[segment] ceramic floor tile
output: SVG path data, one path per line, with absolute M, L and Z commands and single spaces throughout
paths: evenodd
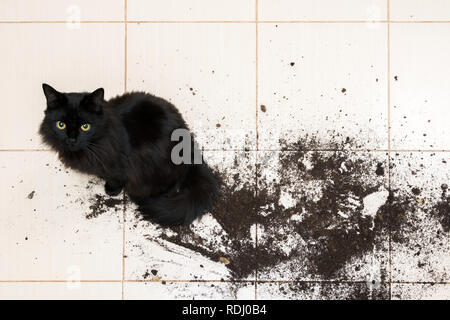
M 259 12 L 259 20 L 350 20 L 382 20 L 386 19 L 387 6 L 385 0 L 304 0 L 300 1 L 292 0 L 285 0 L 281 1 L 273 0 L 263 0 L 258 2 Z
M 148 222 L 141 220 L 134 206 L 129 206 L 127 210 L 126 257 L 126 280 L 205 280 L 254 279 L 256 267 L 255 258 L 255 229 L 254 225 L 256 212 L 255 207 L 255 153 L 243 152 L 205 152 L 204 156 L 207 162 L 223 177 L 224 184 L 221 197 L 216 207 L 209 213 L 188 227 L 178 228 L 159 228 Z
M 387 81 L 386 76 L 387 54 L 386 25 L 380 24 L 369 26 L 358 24 L 265 24 L 260 26 L 259 36 L 259 108 L 258 112 L 259 128 L 259 149 L 280 149 L 280 140 L 292 141 L 307 135 L 315 137 L 323 142 L 319 149 L 349 148 L 370 149 L 387 148 Z M 355 143 L 349 144 L 349 140 Z
M 450 24 L 392 24 L 391 29 L 391 71 L 392 79 L 391 98 L 392 148 L 403 149 L 450 149 L 450 143 L 448 137 L 450 133 L 450 129 L 446 120 L 450 115 L 450 110 L 447 103 L 450 98 L 450 83 L 447 78 L 450 71 L 450 63 L 448 59 L 450 52 L 450 41 L 448 35 L 450 31 Z
M 198 141 L 203 148 L 227 150 L 234 149 L 254 148 L 256 139 L 255 90 L 255 25 L 241 24 L 201 24 L 133 24 L 128 26 L 128 90 L 140 90 L 150 92 L 169 100 L 179 109 L 189 126 L 198 137 Z
M 272 300 L 381 300 L 389 299 L 388 285 L 381 283 L 340 283 L 320 282 L 314 283 L 290 282 L 288 283 L 258 283 L 257 292 L 257 296 L 260 301 L 265 299 Z
M 392 205 L 392 281 L 420 282 L 429 281 L 450 281 L 450 239 L 449 235 L 450 229 L 450 196 L 447 191 L 450 179 L 450 153 L 402 153 L 393 156 L 391 163 L 392 167 L 391 185 L 393 190 Z
M 124 37 L 123 26 L 115 24 L 82 24 L 79 29 L 71 29 L 63 24 L 0 24 L 0 36 L 3 42 L 8 44 L 0 53 L 0 57 L 3 62 L 2 67 L 2 76 L 0 80 L 0 89 L 3 93 L 3 124 L 0 129 L 0 149 L 10 149 L 45 148 L 37 134 L 38 128 L 44 116 L 43 112 L 46 106 L 42 86 L 43 82 L 50 84 L 60 91 L 92 91 L 99 87 L 105 87 L 107 97 L 114 96 L 123 92 L 124 72 Z
M 423 0 L 390 0 L 390 12 L 392 20 L 408 20 L 412 21 L 425 20 L 450 20 L 450 2 L 447 0 L 435 0 L 431 1 Z
M 120 280 L 122 269 L 122 228 L 123 206 L 121 198 L 111 199 L 104 195 L 103 184 L 88 177 L 66 170 L 51 152 L 0 152 L 0 192 L 2 200 L 0 204 L 0 262 L 0 280 Z
M 121 283 L 119 282 L 112 283 L 72 282 L 63 283 L 59 282 L 48 283 L 0 283 L 0 299 L 5 300 L 88 300 L 121 299 Z
M 212 299 L 217 300 L 253 300 L 255 297 L 255 285 L 251 282 L 190 282 L 167 282 L 127 282 L 124 286 L 124 299 L 151 300 L 208 300 Z
M 2 0 L 0 4 L 0 21 L 67 21 L 72 27 L 76 27 L 78 21 L 107 20 L 107 21 L 116 20 L 123 20 L 124 14 L 124 0 L 102 0 L 98 1 L 82 0 L 41 0 L 37 1 L 21 0 Z
M 396 300 L 450 300 L 450 284 L 392 284 L 392 298 Z
M 258 280 L 344 280 L 376 282 L 386 281 L 388 257 L 388 239 L 385 232 L 390 228 L 382 221 L 388 201 L 387 157 L 384 153 L 344 152 L 260 152 L 258 158 L 259 177 L 258 186 L 258 197 L 260 208 L 258 219 Z
M 155 0 L 128 0 L 127 11 L 129 20 L 143 20 L 158 21 L 167 20 L 171 21 L 176 20 L 217 20 L 221 21 L 238 20 L 254 20 L 255 16 L 255 0 L 195 0 L 191 1 L 179 0 L 170 0 L 162 2 Z

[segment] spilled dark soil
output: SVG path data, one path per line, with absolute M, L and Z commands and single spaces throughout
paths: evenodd
M 206 244 L 189 227 L 175 228 L 176 236 L 163 236 L 166 240 L 196 251 L 216 261 L 225 256 L 231 262 L 227 266 L 235 279 L 251 278 L 257 269 L 261 277 L 277 269 L 277 274 L 293 279 L 300 278 L 352 280 L 352 273 L 362 271 L 366 265 L 364 257 L 375 253 L 388 260 L 388 238 L 397 243 L 407 242 L 409 235 L 418 229 L 417 211 L 421 209 L 427 211 L 421 199 L 421 186 L 412 186 L 410 190 L 389 189 L 387 155 L 362 152 L 318 151 L 307 152 L 321 144 L 315 139 L 306 139 L 292 144 L 281 142 L 286 152 L 271 152 L 266 159 L 259 159 L 255 174 L 255 181 L 242 179 L 239 173 L 233 175 L 233 183 L 222 185 L 222 198 L 211 213 L 226 233 L 215 242 Z M 441 200 L 430 212 L 434 212 L 444 230 L 448 231 L 450 210 L 448 197 L 444 191 Z M 256 247 L 250 233 L 258 226 L 258 243 Z M 387 281 L 387 270 L 382 270 L 377 281 Z M 268 167 L 277 179 L 270 178 L 264 174 Z M 287 197 L 291 203 L 287 205 L 282 204 Z M 219 176 L 227 173 L 219 170 Z M 348 138 L 346 144 L 353 144 Z M 225 250 L 218 249 L 225 244 Z M 362 288 L 359 293 L 365 292 Z
M 88 219 L 95 218 L 104 213 L 105 213 L 112 208 L 116 211 L 118 210 L 117 206 L 123 203 L 123 200 L 121 199 L 112 198 L 106 195 L 95 194 L 90 200 L 91 205 L 89 206 L 90 212 L 86 213 L 86 218 Z
M 118 206 L 124 203 L 124 198 L 113 198 L 105 194 L 99 194 L 97 193 L 92 195 L 88 201 L 89 205 L 89 210 L 85 214 L 85 218 L 90 219 L 95 218 L 113 209 L 117 211 L 122 209 Z M 89 180 L 88 185 L 87 183 L 86 189 L 91 190 L 96 185 L 100 183 L 96 180 Z
M 211 214 L 222 230 L 206 240 L 192 226 L 172 228 L 161 235 L 162 239 L 197 252 L 215 261 L 223 263 L 229 270 L 233 279 L 253 278 L 257 272 L 260 279 L 271 280 L 275 278 L 331 280 L 352 280 L 355 274 L 362 275 L 363 280 L 369 273 L 370 260 L 365 260 L 367 256 L 376 254 L 378 259 L 388 259 L 389 237 L 394 244 L 408 242 L 410 234 L 418 229 L 418 210 L 428 212 L 440 223 L 445 232 L 450 232 L 450 197 L 447 193 L 448 186 L 443 184 L 435 204 L 429 204 L 423 200 L 421 186 L 410 186 L 409 190 L 390 189 L 387 154 L 377 153 L 338 151 L 307 151 L 321 148 L 322 143 L 318 139 L 307 137 L 294 143 L 281 142 L 282 152 L 266 152 L 258 158 L 256 166 L 245 166 L 251 152 L 244 152 L 241 159 L 237 156 L 231 168 L 215 168 L 217 176 L 222 179 L 221 197 Z M 386 298 L 387 268 L 383 268 L 375 278 L 382 283 L 372 291 L 372 283 L 362 284 L 348 294 L 356 299 L 375 298 Z M 95 216 L 122 202 L 96 195 L 89 217 Z M 346 149 L 355 142 L 348 137 L 341 147 Z
M 233 277 L 242 279 L 253 275 L 255 271 L 268 271 L 282 264 L 299 260 L 303 261 L 297 270 L 296 264 L 287 267 L 286 271 L 298 276 L 316 275 L 325 279 L 332 279 L 341 268 L 349 261 L 373 250 L 383 238 L 382 233 L 387 231 L 392 217 L 388 209 L 389 205 L 403 206 L 400 202 L 387 192 L 386 164 L 370 158 L 366 153 L 351 155 L 345 152 L 319 152 L 291 151 L 270 153 L 267 159 L 261 159 L 256 170 L 258 181 L 243 181 L 238 173 L 234 175 L 232 185 L 224 184 L 222 188 L 222 198 L 212 212 L 213 216 L 228 235 L 228 239 L 218 239 L 217 244 L 205 249 L 204 243 L 195 240 L 195 235 L 189 227 L 175 228 L 177 236 L 167 236 L 166 240 L 199 252 L 217 261 L 224 256 L 231 262 L 226 266 L 232 271 Z M 385 198 L 371 215 L 364 214 L 364 198 L 378 192 L 385 193 Z M 293 145 L 285 145 L 290 150 L 307 150 L 314 141 L 303 141 Z M 278 181 L 272 181 L 263 175 L 263 167 L 270 167 L 272 163 L 278 163 L 269 171 L 277 173 Z M 258 244 L 256 249 L 250 233 L 257 226 L 259 235 Z M 227 252 L 215 251 L 223 242 L 227 242 Z M 286 196 L 291 199 L 291 205 L 285 206 L 282 201 Z

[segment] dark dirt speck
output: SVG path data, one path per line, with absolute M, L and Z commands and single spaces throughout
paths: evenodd
M 415 187 L 411 189 L 412 193 L 415 195 L 420 195 L 421 193 L 421 189 L 416 187 Z
M 375 171 L 378 176 L 383 176 L 385 173 L 385 169 L 384 171 L 383 164 L 381 163 L 377 163 L 377 166 L 376 171 Z

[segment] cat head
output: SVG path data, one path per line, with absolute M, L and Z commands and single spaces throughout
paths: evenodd
M 97 139 L 102 135 L 105 122 L 103 108 L 106 103 L 104 100 L 104 89 L 100 88 L 90 93 L 63 93 L 59 92 L 47 84 L 43 84 L 42 86 L 47 102 L 47 107 L 45 111 L 45 116 L 40 128 L 40 133 L 46 143 L 57 151 L 69 151 L 74 152 L 86 149 Z

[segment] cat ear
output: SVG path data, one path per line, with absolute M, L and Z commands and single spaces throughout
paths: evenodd
M 96 113 L 101 113 L 102 109 L 102 105 L 104 100 L 104 90 L 103 88 L 99 88 L 89 94 L 85 97 L 86 107 L 89 110 Z
M 47 84 L 43 83 L 42 86 L 43 90 L 47 100 L 47 107 L 51 107 L 55 105 L 56 102 L 60 101 L 60 100 L 63 95 L 59 92 Z
M 104 90 L 103 88 L 99 88 L 89 94 L 89 96 L 92 100 L 94 102 L 98 103 L 103 101 L 104 99 Z

